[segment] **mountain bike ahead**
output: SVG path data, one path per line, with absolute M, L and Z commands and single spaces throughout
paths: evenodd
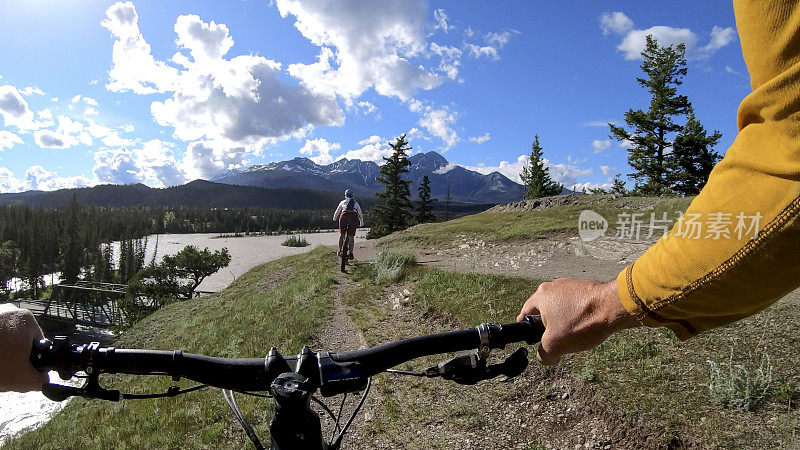
M 44 339 L 34 343 L 30 361 L 39 371 L 56 370 L 64 380 L 77 376 L 87 379 L 81 388 L 48 383 L 43 386 L 43 395 L 58 402 L 73 396 L 113 401 L 170 397 L 209 387 L 222 388 L 223 397 L 256 449 L 264 448 L 237 405 L 234 393 L 273 398 L 275 413 L 270 425 L 272 450 L 300 449 L 317 450 L 335 450 L 340 448 L 344 436 L 368 395 L 372 376 L 384 372 L 430 378 L 440 377 L 461 384 L 469 385 L 501 375 L 512 378 L 522 373 L 528 364 L 527 349 L 521 346 L 502 362 L 488 365 L 490 349 L 503 349 L 508 344 L 522 342 L 533 344 L 541 339 L 544 327 L 539 316 L 527 316 L 524 321 L 507 324 L 482 324 L 477 327 L 411 338 L 346 353 L 315 352 L 304 346 L 298 355 L 283 357 L 273 346 L 264 358 L 219 358 L 173 351 L 103 348 L 97 342 L 81 345 L 71 344 L 67 337 L 57 337 L 52 341 Z M 100 374 L 169 375 L 176 381 L 185 377 L 201 384 L 185 389 L 173 385 L 165 393 L 143 394 L 129 394 L 103 388 L 99 383 Z M 342 406 L 337 415 L 313 394 L 318 391 L 322 398 L 361 391 L 360 401 L 347 421 L 341 422 Z M 457 355 L 421 372 L 391 370 L 394 366 L 425 356 L 462 351 L 471 351 Z M 336 423 L 329 439 L 323 440 L 320 418 L 311 407 L 311 401 L 317 402 Z

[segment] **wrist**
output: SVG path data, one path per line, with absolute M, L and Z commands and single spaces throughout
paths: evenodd
M 598 286 L 599 290 L 599 297 L 602 304 L 608 326 L 615 332 L 620 330 L 642 326 L 641 322 L 624 307 L 620 298 L 616 279 L 609 282 L 603 283 Z

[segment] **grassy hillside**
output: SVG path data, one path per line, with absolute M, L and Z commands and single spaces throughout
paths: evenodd
M 319 248 L 309 253 L 286 258 L 254 268 L 238 279 L 228 288 L 215 296 L 173 304 L 160 310 L 139 323 L 122 337 L 116 346 L 132 348 L 175 349 L 221 357 L 250 357 L 265 355 L 270 346 L 275 345 L 283 353 L 298 352 L 303 345 L 309 343 L 321 320 L 326 317 L 332 287 L 335 281 L 333 260 L 330 250 Z M 251 448 L 250 443 L 233 418 L 217 389 L 208 389 L 173 398 L 112 403 L 74 399 L 44 427 L 10 442 L 6 447 L 11 449 L 120 448 Z M 144 393 L 164 391 L 171 383 L 167 377 L 106 376 L 106 383 L 125 392 Z M 267 429 L 272 413 L 270 401 L 239 396 L 238 403 L 261 436 L 268 436 Z M 193 382 L 181 382 L 181 386 L 192 386 Z
M 680 212 L 685 210 L 692 198 L 662 197 L 623 197 L 611 200 L 604 196 L 577 196 L 571 204 L 534 211 L 494 212 L 485 212 L 468 216 L 442 223 L 432 223 L 419 225 L 383 238 L 380 242 L 388 248 L 419 247 L 423 246 L 436 247 L 450 242 L 455 235 L 464 235 L 490 241 L 498 241 L 516 238 L 527 239 L 541 238 L 550 233 L 568 230 L 576 232 L 578 216 L 582 210 L 590 209 L 600 214 L 609 221 L 608 235 L 612 235 L 616 230 L 616 221 L 619 213 L 645 213 L 638 219 L 649 223 L 651 212 L 659 220 L 666 211 L 670 220 L 675 220 Z

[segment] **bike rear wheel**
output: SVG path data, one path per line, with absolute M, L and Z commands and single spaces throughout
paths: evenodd
M 348 243 L 348 239 L 346 235 L 341 250 L 341 264 L 340 269 L 342 273 L 346 272 L 346 267 L 348 259 L 348 250 L 349 252 Z

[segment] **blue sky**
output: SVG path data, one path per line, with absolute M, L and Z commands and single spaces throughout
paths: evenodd
M 30 0 L 0 3 L 0 167 L 0 192 L 118 183 L 142 182 L 152 186 L 176 185 L 195 178 L 207 178 L 224 169 L 306 155 L 323 164 L 342 157 L 379 160 L 393 137 L 407 132 L 415 152 L 437 150 L 454 163 L 485 172 L 497 170 L 515 179 L 534 134 L 538 133 L 554 177 L 567 184 L 598 185 L 627 170 L 626 150 L 608 137 L 607 121 L 620 122 L 627 108 L 646 108 L 648 96 L 635 82 L 640 62 L 637 58 L 646 34 L 653 34 L 663 43 L 687 42 L 689 70 L 682 92 L 688 95 L 706 128 L 724 133 L 717 150 L 724 152 L 736 135 L 736 107 L 749 90 L 749 79 L 741 54 L 730 1 L 617 2 L 471 1 L 300 1 L 296 0 L 168 1 Z

